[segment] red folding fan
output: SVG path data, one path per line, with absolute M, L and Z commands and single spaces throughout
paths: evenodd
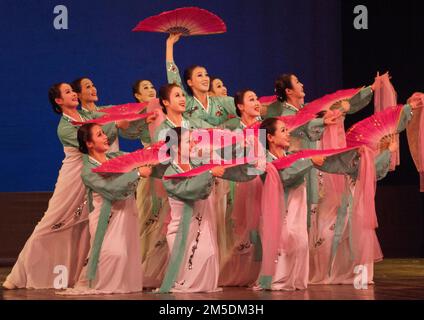
M 148 117 L 154 113 L 152 112 L 153 113 L 133 114 L 107 114 L 101 117 L 94 119 L 82 122 L 78 121 L 72 121 L 71 123 L 74 125 L 82 125 L 90 123 L 95 123 L 100 125 L 104 125 L 112 122 L 125 120 L 130 121 L 132 121 L 144 119 Z
M 310 158 L 314 156 L 329 156 L 338 154 L 353 150 L 358 146 L 354 146 L 352 147 L 342 148 L 338 149 L 316 150 L 302 150 L 298 152 L 291 154 L 287 156 L 273 161 L 274 166 L 279 170 L 285 169 L 298 160 L 306 158 Z
M 398 106 L 387 108 L 383 111 L 377 113 L 353 125 L 346 133 L 346 138 L 347 146 L 356 146 L 365 144 L 374 150 L 378 150 L 381 139 L 388 136 L 398 133 L 398 126 L 403 106 L 399 104 Z
M 155 165 L 169 160 L 169 157 L 165 155 L 165 151 L 162 156 L 160 149 L 164 142 L 160 142 L 156 144 L 146 148 L 111 159 L 105 162 L 98 167 L 92 169 L 93 172 L 100 173 L 125 173 L 142 166 Z
M 335 93 L 329 94 L 315 100 L 305 105 L 298 113 L 305 113 L 303 112 L 315 114 L 328 109 L 333 105 L 338 102 L 343 100 L 347 100 L 351 98 L 359 92 L 362 89 L 360 88 L 356 89 L 348 89 L 336 91 Z
M 147 102 L 145 103 L 130 103 L 112 106 L 107 108 L 102 109 L 100 112 L 110 114 L 137 114 L 144 110 L 147 106 L 148 104 Z
M 229 168 L 237 166 L 246 164 L 248 163 L 250 159 L 246 158 L 239 158 L 235 159 L 231 159 L 232 163 L 228 164 L 228 160 L 221 159 L 221 163 L 208 164 L 200 166 L 185 172 L 166 176 L 162 177 L 166 180 L 173 179 L 181 179 L 190 178 L 201 174 L 218 166 L 221 166 L 225 168 Z
M 167 11 L 157 15 L 149 17 L 141 21 L 132 31 L 162 32 L 167 33 L 181 33 L 185 36 L 199 35 L 216 34 L 226 32 L 226 26 L 222 19 L 207 10 L 195 7 L 186 7 L 184 8 L 179 8 L 171 11 Z
M 259 98 L 258 100 L 261 104 L 266 106 L 267 105 L 274 103 L 276 100 L 277 102 L 277 96 L 275 95 L 271 95 L 273 96 L 264 96 Z

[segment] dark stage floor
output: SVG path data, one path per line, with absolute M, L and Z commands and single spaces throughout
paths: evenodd
M 95 299 L 110 300 L 400 300 L 424 300 L 424 259 L 387 259 L 375 265 L 375 285 L 370 286 L 365 290 L 356 290 L 353 285 L 322 285 L 310 286 L 307 290 L 291 292 L 258 292 L 243 288 L 224 288 L 223 292 L 204 294 L 199 293 L 193 294 L 154 294 L 148 293 L 74 297 L 65 297 L 56 295 L 54 290 L 4 290 L 0 289 L 0 299 L 11 300 L 51 300 L 55 299 L 62 300 L 91 300 Z M 0 268 L 0 282 L 3 282 L 10 268 Z

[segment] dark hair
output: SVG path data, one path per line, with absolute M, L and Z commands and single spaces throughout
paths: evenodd
M 274 135 L 276 131 L 276 124 L 279 119 L 274 117 L 270 117 L 272 118 L 268 118 L 261 122 L 260 129 L 264 129 L 266 132 L 266 140 L 265 138 L 266 144 L 266 148 L 268 151 L 269 147 L 267 135 L 269 134 Z
M 192 65 L 185 69 L 183 76 L 186 87 L 187 92 L 191 95 L 193 95 L 193 92 L 191 88 L 188 84 L 188 80 L 191 80 L 192 76 L 193 73 L 195 69 L 199 67 L 200 68 L 204 68 L 203 66 L 197 65 Z
M 220 79 L 220 78 L 212 76 L 210 76 L 210 80 L 209 87 L 208 91 L 211 92 L 213 91 L 213 81 L 219 79 Z
M 166 84 L 162 86 L 159 90 L 159 102 L 162 107 L 163 112 L 166 114 L 167 114 L 166 108 L 163 102 L 165 100 L 169 101 L 170 100 L 170 96 L 172 89 L 176 87 L 181 88 L 178 84 L 172 83 L 170 84 Z
M 60 88 L 63 84 L 67 84 L 63 82 L 60 83 L 57 83 L 51 86 L 48 91 L 48 97 L 49 101 L 53 108 L 53 111 L 58 114 L 62 114 L 62 108 L 56 103 L 55 99 L 57 98 L 61 98 L 61 93 Z
M 183 127 L 174 127 L 176 128 L 171 128 L 168 130 L 167 131 L 165 142 L 167 144 L 168 148 L 167 152 L 167 156 L 170 156 L 171 154 L 171 145 L 169 144 L 171 140 L 171 136 L 167 133 L 171 130 L 177 134 L 177 139 L 178 145 L 177 147 L 179 148 L 181 144 L 182 128 Z
M 137 80 L 132 86 L 132 93 L 134 98 L 136 102 L 140 102 L 139 101 L 136 97 L 135 94 L 139 93 L 139 87 L 141 83 L 141 82 L 145 81 L 149 81 L 150 83 L 150 80 L 144 79 L 140 79 L 142 80 Z
M 82 89 L 82 88 L 81 84 L 82 80 L 87 79 L 91 79 L 88 77 L 80 77 L 71 82 L 71 84 L 70 84 L 74 91 L 74 92 L 79 93 L 81 93 Z
M 294 75 L 293 73 L 289 73 L 287 74 L 283 74 L 278 77 L 275 82 L 275 94 L 276 94 L 279 101 L 283 102 L 287 100 L 286 88 L 287 89 L 291 89 L 293 88 L 291 80 Z
M 77 138 L 79 145 L 79 150 L 81 153 L 88 154 L 87 142 L 92 141 L 92 128 L 98 124 L 94 123 L 89 123 L 81 126 L 78 130 L 77 134 Z
M 243 90 L 236 92 L 236 94 L 234 96 L 234 101 L 236 112 L 239 117 L 241 117 L 241 112 L 238 107 L 239 104 L 243 104 L 245 94 L 249 91 L 253 91 L 252 92 L 254 91 L 250 89 L 243 89 Z

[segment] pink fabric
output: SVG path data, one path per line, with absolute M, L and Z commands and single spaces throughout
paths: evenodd
M 262 213 L 262 230 L 261 234 L 262 240 L 262 252 L 263 250 L 262 261 L 261 274 L 269 276 L 274 275 L 276 266 L 275 261 L 278 255 L 278 250 L 280 249 L 284 251 L 289 249 L 287 226 L 285 200 L 284 189 L 279 175 L 277 170 L 272 163 L 267 163 L 266 170 L 267 174 L 262 193 L 261 209 Z
M 87 267 L 82 270 L 80 278 L 75 287 L 58 293 L 64 295 L 82 295 L 101 294 L 124 293 L 140 292 L 143 288 L 143 276 L 141 260 L 141 253 L 138 230 L 139 230 L 137 209 L 134 196 L 124 200 L 114 201 L 111 210 L 111 215 L 105 236 L 102 244 L 96 278 L 93 282 L 92 288 L 90 288 L 86 277 Z M 91 243 L 93 243 L 97 227 L 103 200 L 99 194 L 93 192 L 93 201 L 94 209 L 89 216 L 89 226 L 91 238 Z
M 95 123 L 100 125 L 104 125 L 110 123 L 123 120 L 132 121 L 144 119 L 154 114 L 152 113 L 143 113 L 141 114 L 107 114 L 101 117 L 95 119 L 89 120 L 83 122 L 77 121 L 72 121 L 73 126 L 74 125 L 82 125 L 90 123 Z
M 146 108 L 147 104 L 148 103 L 126 103 L 128 104 L 116 105 L 114 106 L 101 109 L 99 112 L 110 114 L 135 114 L 139 113 Z
M 148 113 L 155 112 L 157 115 L 156 119 L 151 123 L 148 125 L 150 136 L 152 140 L 155 135 L 156 129 L 165 121 L 166 117 L 166 116 L 163 111 L 162 107 L 159 102 L 159 99 L 155 98 L 150 101 L 147 106 L 146 112 Z
M 159 159 L 159 151 L 164 142 L 159 142 L 148 147 L 110 159 L 92 170 L 94 172 L 104 173 L 108 172 L 113 173 L 125 173 L 130 171 L 141 166 L 152 165 L 158 164 L 160 161 L 164 161 L 168 159 Z
M 271 290 L 282 290 L 289 291 L 306 289 L 308 284 L 309 266 L 308 229 L 307 228 L 307 196 L 305 182 L 303 184 L 289 191 L 287 206 L 287 214 L 285 223 L 287 231 L 287 236 L 289 243 L 289 250 L 280 250 L 276 260 L 275 269 L 271 286 Z M 283 242 L 288 240 L 283 240 L 285 235 L 282 232 L 280 240 Z
M 391 82 L 390 81 L 388 73 L 381 76 L 377 76 L 375 80 L 375 86 L 374 99 L 375 113 L 382 111 L 389 107 L 397 105 L 397 94 Z M 391 152 L 390 170 L 393 171 L 400 163 L 400 153 L 399 149 L 395 152 Z M 396 138 L 398 145 L 399 143 L 399 136 L 397 133 Z
M 271 95 L 273 96 L 264 96 L 259 98 L 258 101 L 263 105 L 268 105 L 277 101 L 277 96 L 275 95 Z
M 25 288 L 42 289 L 53 288 L 55 279 L 58 275 L 54 273 L 54 268 L 59 265 L 67 267 L 69 278 L 68 286 L 72 286 L 77 281 L 85 260 L 88 256 L 90 241 L 88 226 L 88 206 L 84 204 L 86 190 L 81 178 L 82 162 L 81 153 L 75 148 L 65 147 L 64 151 L 66 155 L 59 173 L 54 192 L 49 202 L 47 210 L 42 218 L 38 223 L 19 255 L 18 259 L 7 279 L 18 288 Z
M 307 113 L 315 114 L 328 109 L 337 102 L 341 100 L 345 100 L 349 99 L 359 92 L 362 89 L 360 88 L 356 89 L 350 89 L 340 90 L 317 99 L 307 104 L 304 108 L 300 109 L 298 113 L 302 114 Z
M 352 244 L 354 257 L 354 261 L 359 264 L 363 264 L 370 263 L 381 260 L 383 256 L 376 234 L 375 230 L 378 226 L 375 205 L 376 177 L 374 159 L 374 152 L 368 148 L 364 148 L 361 155 L 359 173 L 355 187 L 353 199 L 352 230 Z
M 185 255 L 177 278 L 174 286 L 171 292 L 210 292 L 219 291 L 218 285 L 219 269 L 219 251 L 217 241 L 215 219 L 213 216 L 215 212 L 213 194 L 211 194 L 206 200 L 199 200 L 194 203 L 193 214 L 187 239 L 187 243 Z M 167 237 L 168 247 L 172 250 L 179 224 L 183 214 L 184 206 L 184 202 L 169 197 L 169 202 L 171 209 L 171 220 L 168 226 Z M 195 240 L 198 236 L 198 241 Z

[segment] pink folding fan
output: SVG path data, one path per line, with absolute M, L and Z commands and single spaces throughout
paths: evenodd
M 263 105 L 268 105 L 273 103 L 278 100 L 276 95 L 271 95 L 273 96 L 264 96 L 259 98 L 258 101 Z
M 165 157 L 160 159 L 159 151 L 164 142 L 160 142 L 149 147 L 111 159 L 105 162 L 98 167 L 92 169 L 93 172 L 102 173 L 125 173 L 142 166 L 155 165 L 165 161 L 169 160 L 169 157 Z
M 82 125 L 90 123 L 95 123 L 100 125 L 104 125 L 112 122 L 125 120 L 130 121 L 132 121 L 144 119 L 154 114 L 152 113 L 144 113 L 142 114 L 107 114 L 101 117 L 94 119 L 82 122 L 78 121 L 72 121 L 73 126 L 74 125 Z
M 326 95 L 311 102 L 305 105 L 298 113 L 305 113 L 303 112 L 315 114 L 328 109 L 336 103 L 340 101 L 347 100 L 351 98 L 359 92 L 362 89 L 360 88 L 356 89 L 346 89 L 337 91 L 331 94 Z
M 169 11 L 164 12 L 158 15 L 152 16 L 145 19 L 138 23 L 138 24 L 132 31 L 162 32 L 167 33 L 181 33 L 185 36 L 215 34 L 217 34 L 226 32 L 226 26 L 222 19 L 207 10 L 195 7 L 184 7 Z
M 144 110 L 147 106 L 148 104 L 147 102 L 145 103 L 130 103 L 112 106 L 107 108 L 101 109 L 101 111 L 99 112 L 110 114 L 137 114 Z
M 375 151 L 378 150 L 381 139 L 388 136 L 398 133 L 397 129 L 403 107 L 401 105 L 393 107 L 387 108 L 383 111 L 377 113 L 353 125 L 346 133 L 346 138 L 347 146 L 356 146 L 365 144 L 366 145 Z

